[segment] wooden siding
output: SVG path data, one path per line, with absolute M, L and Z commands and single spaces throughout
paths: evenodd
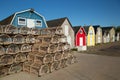
M 101 43 L 102 43 L 102 28 L 98 27 L 96 33 L 96 37 L 95 35 L 96 39 L 95 40 L 96 44 Z
M 67 19 L 63 22 L 63 23 L 61 27 L 62 27 L 64 35 L 65 33 L 65 27 L 67 24 L 68 28 L 68 33 L 67 38 L 71 37 L 71 43 L 69 43 L 72 49 L 73 47 L 74 49 L 74 32 L 71 25 L 70 24 Z
M 80 43 L 80 38 L 83 38 L 83 46 L 86 46 L 86 35 L 83 28 L 80 28 L 77 33 L 76 36 L 76 44 L 74 45 L 78 46 L 82 45 Z M 80 30 L 82 30 L 82 33 L 80 33 Z
M 112 28 L 109 33 L 110 33 L 110 42 L 115 42 L 115 30 L 116 29 Z
M 26 11 L 26 12 L 16 14 L 16 16 L 15 16 L 13 21 L 12 24 L 13 25 L 17 27 L 20 27 L 22 25 L 18 25 L 18 17 L 26 18 L 27 19 L 40 20 L 42 21 L 42 26 L 36 26 L 34 27 L 41 28 L 46 28 L 48 26 L 44 23 L 46 22 L 44 21 L 43 17 L 40 16 L 33 12 L 32 14 L 30 11 Z M 25 26 L 27 26 L 26 24 Z
M 95 35 L 94 28 L 91 26 L 90 26 L 88 31 L 87 40 L 87 46 L 95 46 Z

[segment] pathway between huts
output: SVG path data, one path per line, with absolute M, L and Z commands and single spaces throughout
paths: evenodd
M 78 62 L 71 65 L 67 67 L 54 72 L 49 74 L 43 75 L 42 77 L 38 77 L 38 76 L 33 74 L 29 74 L 25 72 L 16 73 L 16 74 L 9 75 L 5 77 L 0 78 L 0 80 L 120 80 L 120 57 L 103 56 L 99 55 L 87 54 L 83 54 L 74 52 L 74 53 L 77 58 Z

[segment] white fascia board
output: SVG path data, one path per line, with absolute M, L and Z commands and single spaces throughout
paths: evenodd
M 48 26 L 45 19 L 42 15 L 35 11 L 34 11 L 36 14 L 42 17 L 48 29 Z
M 29 9 L 26 10 L 18 12 L 15 13 L 13 18 L 10 24 L 11 26 L 16 15 L 17 14 L 25 12 L 31 10 Z
M 32 10 L 30 9 L 28 9 L 23 11 L 17 12 L 15 13 L 17 14 L 21 13 Z
M 16 13 L 15 13 L 13 18 L 10 24 L 11 26 L 16 15 Z

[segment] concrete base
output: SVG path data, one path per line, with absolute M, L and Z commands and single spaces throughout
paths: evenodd
M 79 46 L 77 47 L 78 51 L 83 51 L 87 50 L 87 46 Z

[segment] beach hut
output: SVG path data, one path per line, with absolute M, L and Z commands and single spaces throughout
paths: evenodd
M 100 25 L 95 25 L 93 26 L 95 33 L 95 43 L 98 44 L 102 43 L 102 27 L 101 29 Z
M 94 27 L 92 26 L 84 26 L 85 31 L 87 35 L 87 46 L 95 46 L 95 34 Z
M 74 26 L 73 29 L 75 33 L 75 45 L 78 49 L 78 51 L 82 51 L 87 49 L 86 38 L 86 33 L 83 27 L 79 26 Z
M 113 27 L 102 27 L 103 37 L 103 43 L 110 42 L 115 42 L 115 28 Z

